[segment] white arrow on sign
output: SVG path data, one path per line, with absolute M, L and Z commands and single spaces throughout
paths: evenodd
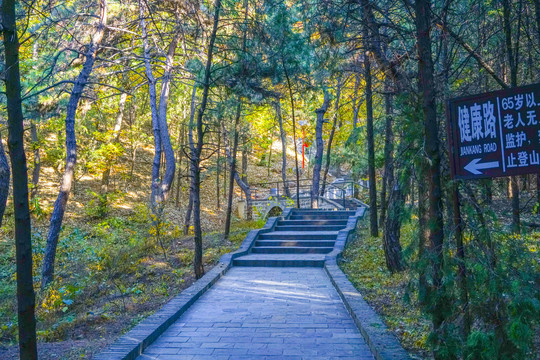
M 481 159 L 479 158 L 475 158 L 477 159 L 474 159 L 468 164 L 464 167 L 465 169 L 466 170 L 475 175 L 479 175 L 483 173 L 480 170 L 484 169 L 497 168 L 499 167 L 499 162 L 497 161 L 483 163 L 479 163 Z

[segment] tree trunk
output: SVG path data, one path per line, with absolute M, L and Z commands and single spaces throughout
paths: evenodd
M 286 197 L 290 198 L 291 196 L 287 180 L 286 172 L 287 164 L 286 141 L 286 134 L 284 130 L 280 103 L 279 99 L 273 103 L 275 108 L 278 121 L 280 129 L 280 135 L 282 146 L 282 166 L 281 170 L 283 185 L 284 192 Z
M 271 133 L 271 140 L 269 152 L 267 163 L 267 176 L 269 180 L 270 178 L 270 174 L 272 159 L 273 141 L 273 133 Z
M 537 174 L 536 177 L 536 183 L 537 199 L 537 203 L 540 204 L 540 174 Z
M 151 68 L 143 1 L 139 0 L 140 21 L 143 41 L 143 52 L 145 67 L 145 71 L 148 82 L 154 139 L 155 152 L 152 170 L 152 178 L 150 206 L 154 214 L 160 216 L 163 209 L 164 202 L 168 197 L 171 185 L 173 181 L 176 168 L 176 163 L 168 129 L 167 116 L 168 99 L 170 90 L 171 75 L 173 68 L 173 62 L 176 48 L 178 44 L 181 33 L 179 31 L 175 33 L 168 48 L 167 54 L 165 58 L 165 68 L 162 76 L 160 97 L 158 106 L 157 99 L 156 81 Z M 162 151 L 165 156 L 165 172 L 162 178 L 160 175 Z
M 152 125 L 154 140 L 154 149 L 155 149 L 152 167 L 152 176 L 151 193 L 150 206 L 154 214 L 157 214 L 156 202 L 155 198 L 157 194 L 161 161 L 162 153 L 161 155 L 162 147 L 159 126 L 159 118 L 157 98 L 156 82 L 151 67 L 148 40 L 145 17 L 144 5 L 143 0 L 139 0 L 139 12 L 143 43 L 143 53 L 145 68 L 145 72 L 148 82 L 149 97 L 152 121 Z
M 419 88 L 422 95 L 422 105 L 424 121 L 425 150 L 428 162 L 427 166 L 428 204 L 430 252 L 430 256 L 432 268 L 432 282 L 434 291 L 432 317 L 434 332 L 438 334 L 446 316 L 445 310 L 447 305 L 442 282 L 442 276 L 444 229 L 443 217 L 442 192 L 440 176 L 439 134 L 436 110 L 435 90 L 430 32 L 431 20 L 431 7 L 430 0 L 415 0 L 415 16 L 418 54 L 419 59 L 418 64 Z M 435 350 L 435 359 L 441 358 Z
M 454 181 L 452 186 L 453 196 L 453 219 L 456 243 L 458 261 L 458 275 L 460 294 L 463 309 L 462 310 L 464 315 L 463 338 L 466 340 L 470 332 L 471 322 L 469 307 L 467 280 L 466 262 L 465 250 L 463 242 L 463 226 L 461 217 L 459 191 L 458 183 Z
M 34 158 L 33 163 L 32 178 L 32 182 L 31 197 L 32 199 L 36 197 L 38 193 L 39 180 L 41 167 L 40 154 L 40 148 L 39 139 L 36 126 L 34 120 L 30 120 L 30 129 L 31 135 L 32 147 Z
M 296 204 L 297 208 L 300 208 L 300 180 L 298 160 L 297 140 L 296 133 L 296 125 L 295 114 L 294 99 L 292 87 L 287 69 L 284 62 L 282 57 L 282 65 L 284 69 L 284 73 L 285 73 L 288 86 L 289 93 L 291 106 L 292 119 L 293 131 L 293 137 L 295 156 L 296 181 Z
M 514 54 L 512 43 L 511 18 L 510 20 L 511 10 L 509 0 L 503 0 L 503 27 L 505 35 L 506 51 L 508 64 L 510 71 L 511 87 L 517 87 L 517 75 L 518 67 L 517 63 L 518 57 L 518 50 L 516 46 L 516 53 Z M 511 182 L 512 198 L 512 230 L 515 234 L 520 232 L 520 221 L 519 178 L 516 176 L 512 176 L 510 182 Z
M 176 189 L 175 200 L 175 206 L 179 208 L 180 202 L 180 192 L 182 181 L 182 175 L 183 173 L 182 169 L 182 165 L 184 154 L 185 132 L 184 122 L 180 124 L 179 134 L 178 138 L 179 138 L 178 152 L 177 158 L 178 156 L 178 169 Z
M 417 181 L 418 179 L 418 250 L 419 272 L 419 280 L 418 285 L 419 289 L 418 294 L 419 303 L 423 306 L 427 305 L 429 290 L 430 290 L 427 282 L 426 273 L 427 261 L 426 252 L 426 247 L 428 235 L 427 232 L 427 217 L 426 200 L 427 196 L 426 191 L 426 185 L 424 181 L 425 175 L 423 167 Z
M 193 207 L 194 239 L 195 245 L 194 268 L 195 274 L 197 279 L 201 278 L 204 273 L 204 269 L 202 259 L 202 233 L 200 213 L 200 167 L 201 155 L 204 142 L 203 119 L 207 104 L 210 85 L 210 78 L 213 53 L 213 49 L 216 37 L 221 7 L 221 0 L 215 0 L 215 9 L 212 32 L 210 38 L 207 53 L 207 58 L 203 86 L 203 94 L 197 116 L 197 144 L 191 156 L 193 179 L 192 183 Z
M 229 185 L 227 201 L 226 219 L 225 224 L 224 235 L 224 239 L 228 239 L 230 233 L 230 229 L 232 216 L 233 190 L 234 190 L 234 178 L 236 170 L 236 162 L 238 143 L 239 133 L 238 129 L 241 113 L 241 106 L 240 99 L 239 97 L 237 106 L 234 124 L 234 136 L 232 154 L 227 153 L 227 134 L 225 130 L 223 136 L 225 145 L 226 155 L 229 165 Z M 225 125 L 223 125 L 223 129 L 225 129 Z M 246 203 L 247 205 L 247 198 Z
M 388 270 L 393 273 L 404 270 L 404 266 L 402 258 L 402 250 L 400 242 L 400 234 L 404 205 L 405 195 L 404 190 L 398 179 L 396 179 L 392 176 L 391 178 L 392 182 L 389 181 L 390 192 L 388 201 L 391 205 L 388 210 L 388 216 L 385 223 L 383 237 L 383 244 L 386 263 Z
M 125 105 L 127 98 L 127 93 L 122 93 L 120 97 L 119 108 L 113 132 L 113 138 L 115 143 L 118 143 L 120 139 L 120 132 L 122 124 L 124 113 Z M 101 207 L 105 210 L 108 204 L 107 195 L 108 197 L 110 179 L 111 167 L 109 163 L 108 163 L 106 168 L 102 175 L 101 186 L 101 195 L 100 199 L 101 203 Z
M 0 132 L 0 226 L 2 226 L 3 220 L 3 216 L 5 212 L 8 197 L 9 193 L 10 179 L 10 175 L 9 162 L 6 155 Z
M 190 191 L 188 203 L 188 207 L 187 207 L 184 221 L 183 232 L 184 236 L 189 234 L 190 223 L 192 214 L 193 206 L 193 196 L 191 192 L 192 186 L 192 184 L 190 184 Z
M 357 128 L 358 122 L 358 115 L 360 107 L 362 102 L 358 99 L 358 91 L 360 83 L 360 77 L 358 73 L 358 71 L 355 76 L 354 94 L 353 103 L 353 130 Z
M 383 241 L 383 245 L 386 263 L 388 270 L 393 273 L 404 270 L 404 265 L 402 257 L 402 250 L 400 242 L 400 232 L 402 221 L 405 198 L 404 186 L 394 174 L 395 169 L 393 155 L 393 148 L 394 138 L 392 128 L 392 111 L 393 113 L 391 96 L 388 92 L 385 96 L 386 126 L 385 153 L 385 166 L 383 182 L 383 190 L 381 196 L 381 220 L 380 224 L 384 224 Z M 399 144 L 398 153 L 403 153 L 405 146 L 405 142 L 402 138 Z M 386 184 L 389 190 L 388 200 L 386 203 Z M 385 216 L 386 204 L 388 204 L 388 217 Z M 385 89 L 389 90 L 388 85 Z
M 369 194 L 370 211 L 370 230 L 371 236 L 377 237 L 379 233 L 378 231 L 377 204 L 376 178 L 375 173 L 375 155 L 373 121 L 373 109 L 371 65 L 369 55 L 367 52 L 364 56 L 365 80 L 366 113 L 367 131 L 368 155 Z M 364 43 L 368 42 L 369 37 L 367 25 L 364 25 Z
M 55 256 L 59 235 L 72 185 L 77 157 L 77 150 L 75 128 L 75 120 L 78 104 L 89 77 L 94 65 L 97 49 L 102 39 L 106 25 L 107 19 L 107 0 L 100 0 L 100 9 L 99 22 L 96 33 L 94 34 L 85 54 L 86 59 L 73 87 L 67 107 L 67 112 L 65 121 L 66 141 L 66 165 L 59 193 L 52 213 L 46 247 L 43 262 L 41 286 L 43 289 L 53 280 Z
M 223 127 L 225 146 L 226 155 L 230 166 L 230 184 L 236 182 L 246 197 L 246 203 L 247 213 L 246 218 L 251 221 L 252 217 L 252 197 L 250 188 L 248 184 L 243 180 L 241 176 L 236 169 L 236 157 L 234 149 L 238 147 L 238 139 L 239 135 L 237 130 L 234 136 L 233 150 L 232 153 L 228 144 L 228 135 L 225 127 Z M 232 200 L 233 188 L 229 187 L 228 209 L 227 214 L 232 213 Z M 240 110 L 240 106 L 237 106 L 237 112 L 238 116 L 235 120 L 235 125 L 238 125 L 240 116 L 239 114 Z M 230 230 L 230 217 L 228 218 L 229 224 L 229 232 Z M 227 231 L 226 236 L 230 235 Z
M 535 12 L 535 17 L 537 28 L 537 40 L 539 44 L 539 48 L 540 46 L 540 0 L 534 0 Z
M 247 146 L 244 140 L 242 148 L 242 173 L 240 178 L 243 184 L 238 183 L 246 198 L 247 215 L 246 218 L 248 220 L 253 220 L 253 212 L 251 194 L 248 181 L 247 173 L 248 165 Z M 236 180 L 236 175 L 235 178 Z
M 381 203 L 380 212 L 380 224 L 385 224 L 386 210 L 389 203 L 386 198 L 386 192 L 387 184 L 392 187 L 393 179 L 393 143 L 394 139 L 392 129 L 392 121 L 393 123 L 392 114 L 393 111 L 392 106 L 392 97 L 389 93 L 388 79 L 385 84 L 385 89 L 387 92 L 385 96 L 385 110 L 386 114 L 385 131 L 384 161 L 385 165 L 380 199 Z
M 173 182 L 176 169 L 176 162 L 168 128 L 167 113 L 169 93 L 170 93 L 170 84 L 172 76 L 174 55 L 180 38 L 181 32 L 176 32 L 170 44 L 166 58 L 165 70 L 162 76 L 158 114 L 159 130 L 163 152 L 165 157 L 165 172 L 159 182 L 159 188 L 156 193 L 155 200 L 156 204 L 163 206 L 168 197 Z M 154 181 L 155 185 L 158 183 Z
M 317 119 L 315 132 L 316 138 L 316 150 L 314 162 L 313 171 L 311 198 L 311 208 L 318 208 L 319 187 L 321 166 L 322 166 L 322 158 L 324 149 L 324 145 L 322 135 L 324 116 L 328 108 L 330 100 L 327 92 L 325 89 L 323 103 L 321 107 L 315 110 Z
M 219 130 L 217 135 L 218 139 L 217 159 L 216 162 L 216 206 L 219 211 L 221 209 L 220 198 L 220 167 L 221 139 L 221 133 Z
M 193 207 L 193 190 L 195 185 L 194 182 L 194 175 L 196 171 L 195 166 L 193 159 L 196 155 L 196 149 L 194 141 L 193 134 L 195 112 L 196 104 L 195 106 L 196 97 L 197 83 L 198 82 L 194 81 L 192 92 L 190 107 L 190 115 L 188 127 L 188 140 L 190 151 L 190 160 L 189 164 L 190 178 L 190 191 L 188 203 L 188 209 L 187 207 L 184 223 L 184 235 L 188 235 L 189 231 L 190 224 Z
M 17 31 L 15 10 L 16 4 L 14 0 L 3 0 L 0 13 L 3 20 L 2 28 L 4 51 L 4 70 L 5 92 L 7 103 L 8 129 L 8 144 L 13 175 L 13 197 L 15 224 L 16 266 L 19 348 L 20 360 L 32 360 L 37 359 L 35 305 L 35 296 L 33 287 L 31 226 L 28 195 L 28 180 L 26 156 L 24 149 L 24 135 L 19 64 L 19 44 Z
M 333 122 L 327 145 L 326 158 L 325 167 L 323 175 L 321 190 L 321 196 L 323 196 L 326 188 L 327 175 L 328 175 L 331 159 L 331 151 L 332 145 L 337 123 L 341 94 L 341 88 L 343 84 L 341 81 L 341 78 L 338 78 L 337 83 L 336 99 L 335 103 L 334 110 Z

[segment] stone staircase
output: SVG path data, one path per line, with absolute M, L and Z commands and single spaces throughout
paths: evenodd
M 293 209 L 288 218 L 277 222 L 274 231 L 260 234 L 247 255 L 235 258 L 232 265 L 239 266 L 303 267 L 309 266 L 320 267 L 324 266 L 325 255 L 332 251 L 339 231 L 346 227 L 349 216 L 355 215 L 355 211 L 331 211 L 304 209 Z

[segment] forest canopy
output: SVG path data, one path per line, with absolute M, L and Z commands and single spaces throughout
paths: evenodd
M 252 202 L 276 187 L 292 206 L 299 206 L 303 186 L 308 188 L 310 207 L 317 208 L 335 180 L 354 183 L 352 197 L 370 207 L 363 234 L 384 255 L 383 279 L 400 279 L 401 300 L 411 304 L 429 325 L 408 350 L 434 359 L 528 359 L 538 350 L 540 308 L 538 248 L 540 221 L 540 174 L 458 181 L 451 176 L 447 129 L 446 104 L 452 98 L 538 83 L 540 79 L 540 0 L 297 0 L 165 0 L 1 1 L 0 75 L 2 80 L 0 122 L 0 346 L 14 344 L 20 331 L 21 358 L 30 359 L 36 352 L 36 337 L 40 343 L 74 339 L 78 324 L 120 322 L 122 310 L 133 316 L 150 311 L 142 305 L 158 293 L 162 302 L 194 280 L 201 278 L 223 253 L 236 250 L 247 230 L 261 226 L 265 216 Z M 156 275 L 162 286 L 146 284 L 141 278 Z M 91 303 L 91 298 L 114 299 L 113 305 Z M 349 278 L 362 271 L 349 264 Z M 110 327 L 106 333 L 118 336 L 122 329 Z

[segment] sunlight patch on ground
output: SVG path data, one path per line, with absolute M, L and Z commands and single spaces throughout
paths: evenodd
M 266 280 L 253 280 L 249 282 L 260 284 L 270 285 L 279 286 L 296 286 L 296 284 L 281 282 L 272 281 Z

